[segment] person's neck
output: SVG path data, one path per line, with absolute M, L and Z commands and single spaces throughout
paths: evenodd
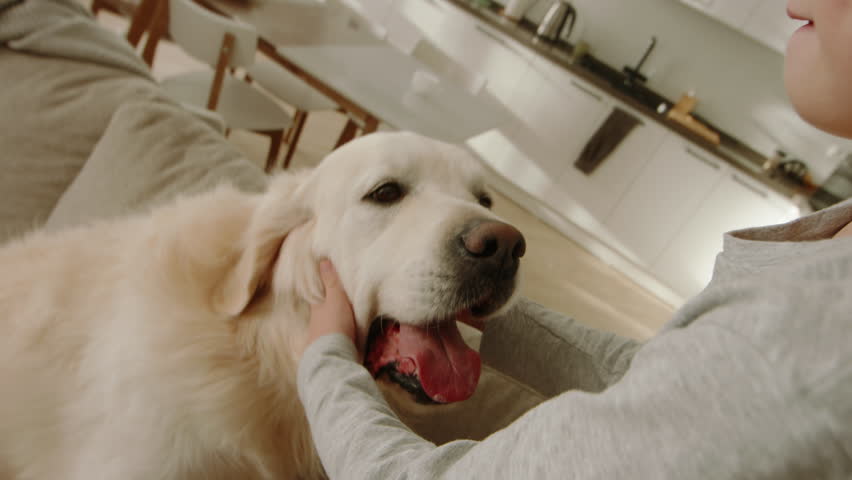
M 852 222 L 850 222 L 839 231 L 835 234 L 834 238 L 851 237 L 852 237 Z

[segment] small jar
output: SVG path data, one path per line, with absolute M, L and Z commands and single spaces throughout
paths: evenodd
M 773 176 L 777 173 L 777 169 L 780 164 L 787 159 L 787 153 L 781 150 L 776 150 L 773 155 L 764 162 L 762 166 L 763 170 L 771 176 Z
M 503 10 L 503 15 L 510 20 L 517 22 L 521 20 L 526 12 L 534 2 L 536 0 L 509 0 L 506 4 Z

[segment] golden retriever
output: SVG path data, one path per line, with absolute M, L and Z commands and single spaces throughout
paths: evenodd
M 463 149 L 408 133 L 368 135 L 332 153 L 315 170 L 276 176 L 264 194 L 246 194 L 227 186 L 125 219 L 104 221 L 56 233 L 34 233 L 0 248 L 0 477 L 44 480 L 321 478 L 323 474 L 295 388 L 296 357 L 303 346 L 310 303 L 324 295 L 317 269 L 318 258 L 328 257 L 335 263 L 356 314 L 359 346 L 368 350 L 366 364 L 375 376 L 394 379 L 422 400 L 441 403 L 462 400 L 473 392 L 479 373 L 479 356 L 463 344 L 454 320 L 468 316 L 485 318 L 505 309 L 514 294 L 519 260 L 525 248 L 522 235 L 489 212 L 490 201 L 476 161 Z

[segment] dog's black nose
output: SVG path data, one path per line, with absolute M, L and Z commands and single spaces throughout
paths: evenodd
M 516 287 L 521 257 L 525 254 L 526 244 L 524 237 L 515 227 L 489 218 L 468 219 L 460 225 L 456 235 L 451 237 L 450 255 L 446 258 L 451 262 L 450 286 L 453 290 L 453 297 L 457 299 L 450 311 L 458 311 L 463 308 L 468 309 L 475 317 L 484 317 L 490 315 L 506 304 L 512 296 Z
M 515 261 L 524 255 L 526 247 L 523 235 L 513 226 L 497 221 L 488 220 L 471 222 L 461 235 L 461 241 L 465 250 L 469 256 L 482 260 L 486 260 L 502 265 L 508 260 Z

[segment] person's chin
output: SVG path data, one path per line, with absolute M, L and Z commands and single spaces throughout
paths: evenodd
M 784 82 L 786 91 L 797 111 L 807 110 L 812 103 L 819 100 L 820 93 L 815 86 L 820 83 L 817 78 L 820 72 L 817 50 L 809 39 L 793 37 L 787 45 L 784 67 Z
M 812 25 L 805 25 L 794 32 L 790 37 L 787 43 L 786 52 L 786 59 L 789 61 L 791 55 L 805 55 L 812 52 L 817 49 L 818 38 Z
M 818 38 L 812 25 L 801 28 L 793 35 L 787 45 L 784 69 L 784 78 L 785 88 L 792 104 L 800 117 L 813 126 L 828 133 L 852 139 L 852 126 L 846 117 L 848 110 L 841 106 L 848 103 L 844 100 L 846 87 L 837 85 L 833 79 L 837 76 L 829 66 L 830 62 L 826 60 L 820 47 Z
M 785 76 L 788 94 L 792 104 L 798 115 L 805 121 L 814 127 L 830 134 L 846 138 L 852 138 L 852 122 L 845 113 L 850 110 L 840 106 L 845 103 L 841 97 L 826 94 L 831 88 L 825 88 L 818 75 L 807 76 L 797 72 L 801 76 L 789 75 Z

